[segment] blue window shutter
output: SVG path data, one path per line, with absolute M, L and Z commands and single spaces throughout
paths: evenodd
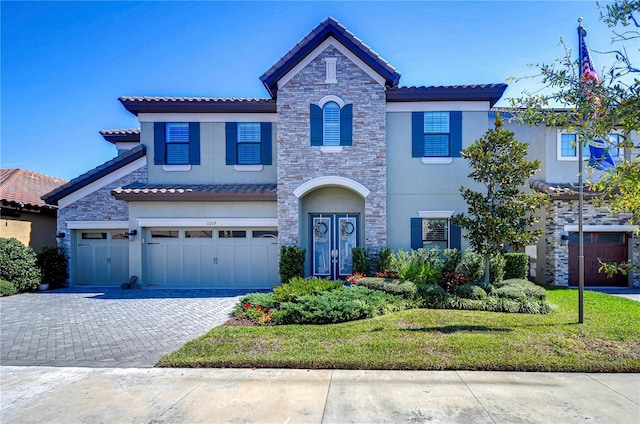
M 422 234 L 422 218 L 411 218 L 411 249 L 418 249 L 423 247 Z
M 458 111 L 456 112 L 450 112 L 450 153 L 452 157 L 461 157 L 462 143 L 462 112 Z
M 192 165 L 200 165 L 200 122 L 190 122 L 189 125 L 189 163 Z
M 261 125 L 261 134 L 260 159 L 262 165 L 272 165 L 272 122 L 262 122 Z
M 461 251 L 461 240 L 462 242 L 461 228 L 451 223 L 450 222 L 450 226 L 449 239 L 450 237 L 449 245 L 451 249 L 456 249 L 460 251 Z
M 314 104 L 310 104 L 310 141 L 312 146 L 322 146 L 323 142 L 323 111 L 319 106 Z
M 236 163 L 237 135 L 237 122 L 226 122 L 226 165 L 235 165 Z
M 165 122 L 154 122 L 154 165 L 165 165 Z
M 416 158 L 424 156 L 424 112 L 412 112 L 412 157 Z
M 352 116 L 353 104 L 346 104 L 340 111 L 340 146 L 352 146 Z

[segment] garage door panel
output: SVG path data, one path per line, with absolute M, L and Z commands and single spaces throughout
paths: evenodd
M 92 230 L 78 232 L 75 269 L 76 273 L 74 280 L 76 284 L 83 285 L 106 286 L 117 286 L 128 280 L 129 249 L 128 238 L 121 236 L 125 230 L 116 231 Z
M 252 271 L 251 266 L 252 262 L 251 247 L 250 245 L 242 245 L 238 246 L 235 246 L 234 251 L 234 285 L 247 287 L 251 286 L 252 276 Z
M 127 242 L 123 243 L 122 242 L 118 243 L 114 241 L 111 247 L 111 261 L 110 265 L 111 271 L 110 282 L 115 285 L 119 285 L 129 280 L 129 259 Z

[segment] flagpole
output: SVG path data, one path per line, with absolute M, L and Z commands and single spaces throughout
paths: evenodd
M 579 290 L 578 303 L 578 323 L 584 323 L 584 256 L 583 223 L 583 207 L 584 199 L 583 176 L 583 140 L 577 139 L 578 149 L 578 178 L 579 194 L 578 233 L 579 245 L 578 260 Z M 579 18 L 578 34 L 579 48 L 578 47 L 579 61 L 579 74 L 582 78 L 583 62 L 583 38 L 586 34 L 586 30 L 581 26 L 582 18 Z

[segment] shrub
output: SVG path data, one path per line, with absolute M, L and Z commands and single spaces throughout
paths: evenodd
M 373 257 L 373 261 L 372 265 L 376 272 L 383 272 L 387 271 L 391 269 L 391 264 L 393 253 L 391 249 L 386 247 L 377 252 L 377 254 Z
M 446 292 L 450 294 L 455 294 L 458 286 L 471 283 L 472 281 L 469 275 L 452 272 L 453 273 L 444 273 L 442 278 L 441 285 Z
M 473 284 L 464 284 L 457 287 L 456 293 L 459 297 L 477 300 L 484 299 L 487 295 L 486 291 L 481 287 L 477 285 Z
M 462 258 L 462 254 L 459 250 L 455 249 L 446 249 L 441 253 L 443 254 L 442 273 L 446 273 L 455 272 L 461 262 Z
M 13 283 L 5 280 L 0 280 L 0 297 L 5 296 L 10 296 L 17 293 L 17 289 L 15 287 Z
M 357 247 L 352 249 L 353 268 L 351 272 L 356 273 L 364 275 L 370 275 L 371 268 L 370 253 L 370 248 L 365 248 Z
M 501 254 L 495 254 L 490 259 L 490 277 L 489 281 L 491 285 L 495 282 L 504 280 L 505 266 L 506 261 Z
M 296 246 L 281 246 L 280 252 L 279 271 L 281 278 L 281 283 L 288 283 L 291 278 L 304 276 L 304 268 L 306 249 Z
M 334 290 L 343 286 L 342 281 L 330 281 L 327 279 L 323 279 L 316 277 L 306 278 L 298 277 L 294 277 L 287 283 L 274 287 L 273 298 L 275 302 L 284 302 L 293 301 L 297 296 L 306 295 L 318 295 L 328 291 Z
M 325 324 L 343 322 L 368 318 L 385 313 L 405 309 L 408 305 L 396 297 L 380 291 L 355 286 L 357 287 L 344 287 L 340 289 L 325 293 L 321 296 L 298 296 L 294 302 L 286 302 L 281 304 L 278 309 L 272 312 L 272 320 L 279 324 Z
M 0 279 L 12 282 L 17 292 L 31 291 L 36 289 L 41 280 L 41 274 L 36 264 L 37 257 L 33 250 L 14 238 L 0 238 Z
M 430 306 L 434 307 L 445 300 L 447 297 L 447 292 L 439 285 L 432 284 L 430 285 L 425 285 L 418 288 L 418 294 L 423 300 L 424 306 Z
M 268 310 L 273 308 L 275 304 L 273 293 L 249 293 L 241 298 L 238 304 L 234 308 L 232 314 L 235 316 L 237 316 L 243 312 L 242 310 L 244 305 L 249 304 L 256 306 L 260 306 Z
M 41 271 L 42 278 L 42 282 L 50 284 L 50 288 L 60 288 L 65 286 L 68 278 L 68 259 L 66 253 L 66 249 L 62 246 L 53 247 L 47 246 L 37 255 L 37 264 Z
M 494 284 L 496 288 L 494 291 L 496 291 L 500 288 L 509 287 L 516 287 L 523 291 L 527 298 L 531 299 L 546 300 L 546 291 L 544 288 L 537 285 L 525 279 L 510 279 L 497 282 Z
M 410 281 L 403 281 L 385 278 L 378 278 L 367 277 L 358 280 L 358 285 L 369 288 L 370 289 L 382 291 L 386 293 L 398 296 L 408 299 L 412 299 L 416 297 L 417 289 L 416 285 Z
M 507 285 L 496 289 L 493 291 L 492 295 L 499 298 L 503 298 L 517 300 L 526 300 L 527 296 L 525 292 L 520 287 Z
M 478 253 L 474 252 L 470 249 L 466 249 L 458 267 L 456 270 L 457 273 L 465 274 L 469 276 L 471 281 L 476 282 L 481 282 L 484 280 L 485 262 L 484 257 Z
M 528 275 L 529 265 L 529 256 L 525 253 L 504 253 L 505 263 L 505 272 L 504 279 L 526 279 Z

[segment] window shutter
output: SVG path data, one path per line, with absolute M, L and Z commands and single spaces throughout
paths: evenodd
M 412 157 L 416 158 L 420 158 L 424 156 L 424 112 L 412 112 Z
M 461 240 L 462 242 L 461 228 L 451 223 L 450 226 L 450 231 L 449 235 L 450 239 L 449 245 L 451 249 L 456 249 L 460 251 L 461 251 Z
M 462 143 L 462 112 L 458 111 L 456 112 L 450 112 L 450 149 L 451 147 L 450 154 L 453 157 L 461 157 Z
M 352 146 L 352 116 L 353 104 L 346 104 L 340 111 L 340 146 Z
M 236 163 L 237 135 L 237 122 L 226 122 L 226 165 L 235 165 Z
M 411 249 L 418 249 L 423 247 L 422 234 L 422 218 L 411 218 Z
M 310 104 L 310 141 L 312 146 L 322 146 L 323 142 L 323 111 L 319 106 L 314 104 Z
M 189 163 L 192 165 L 200 165 L 200 122 L 190 122 L 189 125 Z
M 154 122 L 154 165 L 165 165 L 165 122 Z
M 262 122 L 261 125 L 261 134 L 260 159 L 262 165 L 272 165 L 272 122 Z

